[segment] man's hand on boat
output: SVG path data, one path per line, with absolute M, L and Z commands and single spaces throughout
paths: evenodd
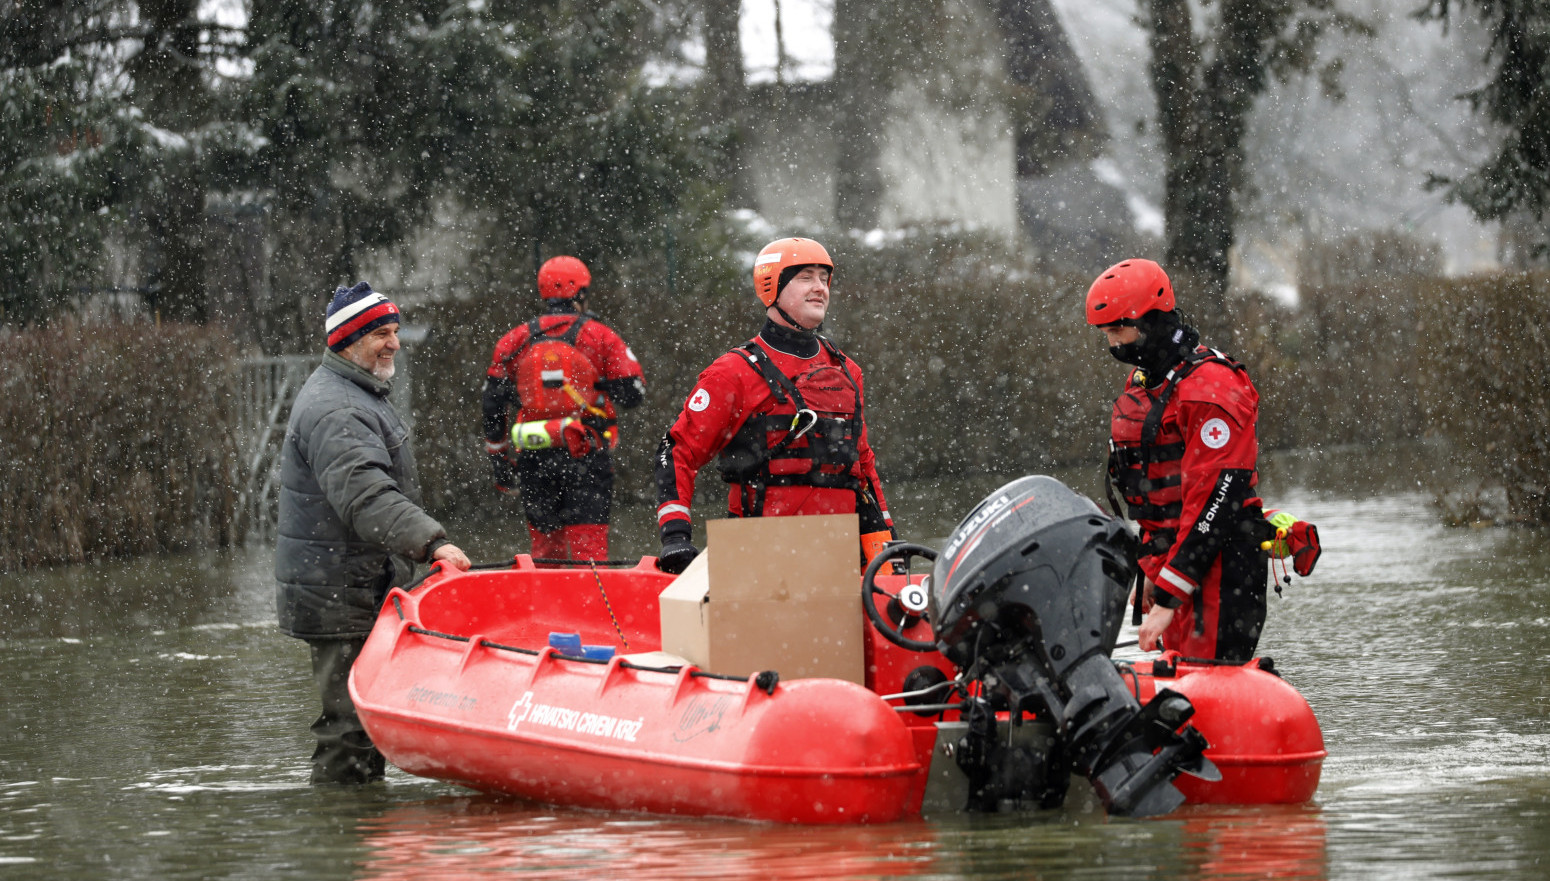
M 1138 647 L 1144 651 L 1157 651 L 1165 649 L 1160 639 L 1173 619 L 1175 609 L 1163 606 L 1155 602 L 1157 587 L 1150 578 L 1145 578 L 1142 599 L 1142 605 L 1145 615 L 1138 628 Z M 1134 589 L 1127 604 L 1134 604 Z
M 463 551 L 455 545 L 448 543 L 439 546 L 431 553 L 432 562 L 441 561 L 444 566 L 459 570 L 468 570 L 471 564 L 469 559 Z
M 1147 651 L 1159 651 L 1165 648 L 1161 640 L 1162 635 L 1171 623 L 1176 610 L 1160 605 L 1154 605 L 1142 622 L 1138 629 L 1138 644 L 1141 649 Z
M 692 544 L 687 523 L 682 524 L 682 528 L 677 528 L 679 521 L 672 521 L 663 527 L 661 534 L 662 550 L 658 557 L 657 566 L 661 571 L 676 575 L 682 573 L 699 554 L 699 549 Z

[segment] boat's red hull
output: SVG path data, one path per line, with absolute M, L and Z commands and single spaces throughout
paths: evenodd
M 1158 660 L 1134 663 L 1138 697 L 1145 704 L 1161 687 L 1186 695 L 1196 710 L 1191 722 L 1211 744 L 1205 753 L 1223 774 L 1220 781 L 1210 782 L 1182 774 L 1174 783 L 1192 804 L 1288 804 L 1308 802 L 1316 792 L 1326 752 L 1317 718 L 1303 696 L 1282 678 L 1251 663 L 1240 667 L 1188 662 L 1170 653 Z
M 666 577 L 652 570 L 558 572 L 528 568 L 454 578 L 407 593 L 395 590 L 352 674 L 351 690 L 364 724 L 392 763 L 410 773 L 561 804 L 610 809 L 804 823 L 880 822 L 918 813 L 924 780 L 913 737 L 898 715 L 875 694 L 856 684 L 824 678 L 781 682 L 770 692 L 752 682 L 704 676 L 690 666 L 674 672 L 638 668 L 620 657 L 600 663 L 562 657 L 546 645 L 547 628 L 582 633 L 584 642 L 620 645 L 621 632 L 633 651 L 653 651 L 659 644 L 643 625 L 657 613 L 645 608 Z M 543 616 L 545 634 L 522 631 L 530 616 L 460 615 L 449 590 L 527 613 L 568 593 L 577 605 L 599 604 L 591 621 L 559 615 Z M 607 604 L 595 585 L 586 584 L 595 577 L 606 584 Z M 622 627 L 614 632 L 606 608 L 611 606 Z
M 868 630 L 867 687 L 834 679 L 738 680 L 709 675 L 691 667 L 668 669 L 627 657 L 660 649 L 658 594 L 672 578 L 656 570 L 651 557 L 630 569 L 537 569 L 524 555 L 508 568 L 433 575 L 421 587 L 393 591 L 351 675 L 351 695 L 372 738 L 393 764 L 409 773 L 553 803 L 602 809 L 813 824 L 887 822 L 920 813 L 937 739 L 934 719 L 897 711 L 878 695 L 896 693 L 910 671 L 924 664 L 955 672 L 940 655 L 907 653 Z M 1134 664 L 1137 695 L 1144 703 L 1160 685 L 1186 694 L 1197 708 L 1193 722 L 1213 745 L 1206 753 L 1225 773 L 1217 785 L 1182 777 L 1177 783 L 1191 802 L 1246 804 L 1307 801 L 1316 789 L 1323 748 L 1316 720 L 1298 693 L 1276 677 L 1257 669 L 1180 665 L 1174 677 L 1155 675 L 1150 662 Z M 562 656 L 547 645 L 552 631 L 581 634 L 582 643 L 611 645 L 620 653 L 606 663 Z M 920 623 L 910 636 L 929 640 L 929 626 Z

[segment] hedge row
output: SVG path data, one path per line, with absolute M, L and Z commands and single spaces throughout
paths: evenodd
M 62 322 L 52 327 L 5 335 L 0 372 L 0 492 L 8 514 L 0 520 L 0 570 L 237 541 L 238 421 L 234 345 L 220 328 Z M 1307 291 L 1298 310 L 1255 296 L 1235 299 L 1233 340 L 1207 340 L 1247 362 L 1262 394 L 1260 438 L 1265 448 L 1353 444 L 1440 435 L 1506 491 L 1510 518 L 1550 523 L 1550 411 L 1542 378 L 1550 373 L 1550 275 L 1505 275 L 1457 280 L 1425 279 Z M 948 254 L 931 274 L 905 266 L 865 266 L 841 276 L 828 330 L 865 369 L 870 432 L 885 479 L 1024 472 L 1102 460 L 1108 408 L 1124 372 L 1081 319 L 1085 282 L 1019 274 Z M 406 317 L 431 333 L 412 353 L 417 454 L 428 506 L 440 514 L 475 508 L 493 501 L 479 430 L 479 396 L 490 352 L 499 335 L 537 310 L 530 299 L 504 293 L 415 308 Z M 651 456 L 703 365 L 756 331 L 763 314 L 746 289 L 697 301 L 650 288 L 596 291 L 593 310 L 622 333 L 645 367 L 649 394 L 641 408 L 623 413 L 618 488 L 626 499 L 652 499 Z M 720 492 L 709 473 L 701 485 Z
M 1540 273 L 1489 276 L 1429 285 L 1418 294 L 1417 345 L 1407 363 L 1414 377 L 1404 390 L 1414 394 L 1400 400 L 1423 410 L 1428 431 L 1447 440 L 1458 461 L 1483 478 L 1483 485 L 1504 495 L 1507 510 L 1448 511 L 1462 519 L 1496 518 L 1535 524 L 1550 524 L 1550 403 L 1545 380 L 1550 376 L 1550 275 Z
M 236 459 L 231 366 L 235 352 L 229 335 L 220 329 L 140 323 L 83 324 L 67 320 L 50 327 L 0 336 L 6 354 L 0 361 L 0 497 L 5 500 L 5 516 L 0 519 L 0 571 L 57 563 L 228 544 L 233 540 Z
M 848 271 L 837 286 L 827 332 L 864 368 L 871 439 L 885 477 L 904 478 L 1041 470 L 1103 459 L 1107 435 L 1107 413 L 1126 369 L 1108 356 L 1100 335 L 1084 324 L 1082 306 L 1087 280 L 1015 275 L 990 268 L 947 275 Z M 1427 428 L 1414 379 L 1419 293 L 1402 286 L 1366 289 L 1328 289 L 1309 292 L 1298 310 L 1254 296 L 1237 299 L 1232 340 L 1206 340 L 1247 363 L 1262 394 L 1260 434 L 1264 448 L 1368 443 L 1417 436 Z M 532 299 L 505 296 L 438 304 L 411 318 L 432 328 L 430 338 L 415 351 L 418 450 L 430 503 L 443 508 L 475 504 L 491 497 L 478 429 L 479 392 L 491 350 L 501 334 L 538 311 Z M 701 301 L 688 301 L 654 290 L 599 292 L 591 308 L 625 337 L 645 367 L 649 395 L 640 409 L 623 413 L 619 491 L 642 500 L 654 497 L 650 457 L 705 364 L 758 330 L 763 313 L 748 289 Z M 1432 281 L 1428 292 L 1444 303 L 1460 282 Z M 701 486 L 715 488 L 716 477 L 706 473 Z M 1188 312 L 1188 291 L 1179 292 L 1181 308 Z

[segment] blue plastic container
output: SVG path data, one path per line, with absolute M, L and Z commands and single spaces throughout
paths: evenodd
M 610 645 L 584 645 L 582 648 L 582 656 L 588 659 L 605 661 L 611 659 L 615 653 L 615 647 Z
M 580 633 L 550 632 L 549 637 L 549 645 L 563 654 L 573 656 L 581 656 L 583 650 Z

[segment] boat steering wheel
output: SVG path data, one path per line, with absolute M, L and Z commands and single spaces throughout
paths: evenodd
M 922 618 L 928 620 L 929 578 L 918 584 L 907 584 L 896 596 L 875 584 L 875 578 L 885 564 L 902 557 L 907 564 L 910 557 L 920 557 L 934 562 L 939 554 L 936 550 L 922 545 L 902 542 L 888 545 L 871 560 L 862 578 L 862 599 L 864 610 L 873 625 L 884 638 L 902 648 L 921 653 L 937 651 L 935 642 L 912 639 L 903 635 L 903 631 Z M 874 594 L 887 597 L 888 618 L 879 611 L 873 598 Z M 896 616 L 897 623 L 889 619 Z

